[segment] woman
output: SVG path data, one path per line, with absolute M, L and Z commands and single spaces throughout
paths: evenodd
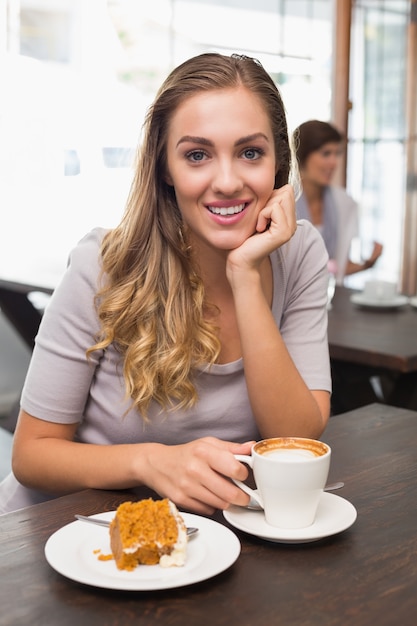
M 320 436 L 328 420 L 330 381 L 326 328 L 327 253 L 319 235 L 307 221 L 296 226 L 293 189 L 288 183 L 291 162 L 284 108 L 275 84 L 257 61 L 246 57 L 204 54 L 183 63 L 168 76 L 146 118 L 144 138 L 125 214 L 119 226 L 109 232 L 97 229 L 87 235 L 73 251 L 67 271 L 44 314 L 22 396 L 13 452 L 13 474 L 6 478 L 0 491 L 3 512 L 57 495 L 87 488 L 120 489 L 145 484 L 180 507 L 207 514 L 232 504 L 245 505 L 249 498 L 230 479 L 245 479 L 248 470 L 233 455 L 249 453 L 253 440 L 276 435 Z
M 383 246 L 375 241 L 371 257 L 362 263 L 355 263 L 349 257 L 352 239 L 358 235 L 358 208 L 356 203 L 342 188 L 330 185 L 340 158 L 343 136 L 334 126 L 326 122 L 315 120 L 310 120 L 300 125 L 294 132 L 294 141 L 303 190 L 296 203 L 297 217 L 310 220 L 322 234 L 330 258 L 329 269 L 335 274 L 337 284 L 343 284 L 343 277 L 373 267 L 382 252 Z

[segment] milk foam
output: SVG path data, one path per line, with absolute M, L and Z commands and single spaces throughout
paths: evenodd
M 317 456 L 311 451 L 306 449 L 296 448 L 274 448 L 276 449 L 269 450 L 262 453 L 262 456 L 273 457 L 279 457 L 280 460 L 297 461 L 303 461 L 311 459 Z

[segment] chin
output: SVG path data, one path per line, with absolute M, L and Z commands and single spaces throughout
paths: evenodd
M 225 238 L 224 240 L 218 241 L 214 244 L 218 249 L 226 251 L 230 251 L 240 247 L 247 239 L 249 235 L 247 237 L 239 238 L 240 239 L 234 238 Z

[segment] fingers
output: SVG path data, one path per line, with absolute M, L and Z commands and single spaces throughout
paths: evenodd
M 383 249 L 383 245 L 377 242 L 374 242 L 373 251 L 371 257 L 372 259 L 376 259 L 380 257 L 382 253 Z
M 230 251 L 228 256 L 227 273 L 228 278 L 232 285 L 238 280 L 247 280 L 246 269 L 254 269 L 259 271 L 260 263 L 272 252 L 291 239 L 297 228 L 294 193 L 292 185 L 286 185 L 281 188 L 273 191 L 266 205 L 258 214 L 254 235 L 249 237 L 238 247 Z
M 250 500 L 249 496 L 233 483 L 229 483 L 232 489 L 230 498 L 224 499 L 215 496 L 211 490 L 203 491 L 198 497 L 182 496 L 178 498 L 173 497 L 169 498 L 181 509 L 189 510 L 200 514 L 211 515 L 217 510 L 227 510 L 231 505 L 235 505 L 244 507 L 248 505 Z M 168 497 L 170 496 L 164 493 L 159 493 L 163 497 Z
M 221 476 L 212 475 L 203 483 L 197 481 L 193 481 L 186 485 L 182 484 L 178 485 L 179 488 L 168 493 L 163 492 L 159 494 L 165 497 L 169 497 L 178 507 L 188 509 L 202 513 L 211 514 L 216 510 L 225 510 L 232 504 L 240 506 L 246 506 L 249 502 L 249 496 L 240 489 L 237 485 Z
M 290 239 L 296 231 L 297 226 L 296 217 L 294 192 L 291 185 L 287 185 L 274 191 L 266 205 L 260 213 L 258 217 L 257 228 L 257 232 L 263 232 L 267 229 L 271 231 L 271 235 L 281 237 L 280 245 Z
M 368 261 L 371 265 L 372 266 L 378 259 L 381 255 L 383 250 L 383 246 L 377 242 L 374 242 L 372 253 Z
M 241 444 L 226 442 L 212 438 L 205 438 L 179 446 L 174 446 L 164 450 L 164 454 L 152 462 L 153 470 L 152 486 L 162 497 L 168 497 L 180 507 L 209 515 L 216 509 L 225 509 L 232 504 L 244 506 L 248 503 L 249 497 L 230 479 L 246 480 L 248 473 L 246 466 L 235 459 L 234 454 L 249 454 L 254 441 Z
M 195 482 L 188 490 L 187 495 L 182 491 L 180 496 L 176 499 L 176 503 L 183 507 L 213 512 L 215 510 L 225 510 L 232 504 L 242 506 L 246 506 L 249 502 L 249 496 L 245 493 L 236 485 L 222 476 L 213 474 L 203 483 Z

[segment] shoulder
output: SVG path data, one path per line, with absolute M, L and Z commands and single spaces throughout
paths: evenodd
M 60 283 L 54 292 L 61 294 L 61 298 L 65 293 L 67 298 L 71 299 L 76 291 L 77 295 L 79 300 L 82 293 L 96 292 L 102 268 L 101 257 L 101 246 L 103 238 L 107 231 L 105 228 L 95 228 L 85 235 L 70 252 L 68 260 L 67 268 Z
M 306 248 L 314 247 L 319 251 L 325 250 L 325 247 L 323 239 L 317 228 L 307 219 L 297 219 L 297 229 L 293 237 L 287 245 L 293 242 L 297 245 L 293 246 L 299 251 L 301 250 L 305 251 Z
M 277 250 L 277 254 L 276 259 L 281 259 L 278 263 L 288 280 L 293 279 L 301 273 L 308 275 L 313 274 L 325 266 L 327 266 L 328 254 L 322 237 L 317 228 L 307 220 L 300 218 L 297 222 L 297 230 L 291 239 Z
M 96 274 L 101 266 L 101 247 L 103 239 L 108 230 L 103 228 L 95 228 L 84 236 L 70 252 L 68 266 L 79 271 L 83 274 L 88 273 L 92 273 Z
M 93 256 L 99 253 L 103 239 L 108 230 L 103 228 L 94 228 L 85 235 L 76 245 L 71 252 L 70 256 Z

